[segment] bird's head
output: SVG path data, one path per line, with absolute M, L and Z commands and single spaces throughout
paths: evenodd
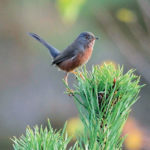
M 96 39 L 97 41 L 98 37 L 94 37 L 96 36 L 92 33 L 90 32 L 83 32 L 81 33 L 80 34 L 77 38 L 76 41 L 77 42 L 81 44 L 86 48 L 89 47 L 93 47 L 95 42 Z

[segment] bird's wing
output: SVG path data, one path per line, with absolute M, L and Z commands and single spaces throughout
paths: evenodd
M 61 54 L 57 56 L 52 63 L 52 64 L 56 64 L 57 65 L 66 60 L 71 59 L 69 58 L 74 58 L 76 56 L 77 50 L 75 50 L 76 48 L 72 45 L 70 46 L 61 53 L 59 53 Z

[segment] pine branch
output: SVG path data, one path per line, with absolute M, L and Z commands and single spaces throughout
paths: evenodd
M 134 70 L 130 70 L 125 74 L 123 74 L 123 67 L 118 66 L 117 70 L 112 64 L 107 65 L 105 63 L 102 67 L 98 66 L 94 66 L 91 72 L 88 72 L 85 67 L 81 70 L 83 71 L 76 74 L 77 82 L 74 86 L 75 88 L 74 93 L 66 84 L 68 93 L 71 95 L 73 95 L 77 107 L 84 127 L 84 133 L 78 137 L 76 142 L 74 146 L 68 150 L 118 150 L 122 148 L 122 145 L 125 138 L 121 136 L 122 130 L 125 123 L 131 110 L 131 106 L 138 100 L 138 95 L 140 90 L 142 86 L 139 84 L 140 78 L 134 74 Z M 48 128 L 43 129 L 42 126 L 40 129 L 36 126 L 33 131 L 29 126 L 26 130 L 26 135 L 22 135 L 18 140 L 15 136 L 12 140 L 14 142 L 13 146 L 14 150 L 66 150 L 67 146 L 71 139 L 65 133 L 66 124 L 63 129 L 58 131 L 53 130 L 49 122 Z
M 124 137 L 121 137 L 122 129 L 124 124 L 128 117 L 132 105 L 137 101 L 139 92 L 142 86 L 139 85 L 140 77 L 134 75 L 134 70 L 129 71 L 123 75 L 123 67 L 118 66 L 117 70 L 112 64 L 107 65 L 105 63 L 103 67 L 95 66 L 92 68 L 92 72 L 88 72 L 85 67 L 76 77 L 78 81 L 75 86 L 74 97 L 80 116 L 84 126 L 84 134 L 80 137 L 78 142 L 80 146 L 80 148 L 90 150 L 104 150 L 121 149 L 123 141 L 124 141 Z

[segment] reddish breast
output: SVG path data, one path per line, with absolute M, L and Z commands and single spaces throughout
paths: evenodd
M 69 72 L 80 66 L 84 64 L 88 61 L 91 56 L 92 52 L 92 48 L 88 48 L 83 52 L 81 52 L 74 58 L 69 59 L 59 64 L 58 67 L 63 70 Z

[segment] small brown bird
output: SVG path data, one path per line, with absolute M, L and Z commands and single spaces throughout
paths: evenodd
M 29 33 L 29 35 L 37 40 L 41 43 L 46 47 L 47 47 L 50 53 L 53 58 L 52 66 L 54 64 L 60 68 L 62 70 L 66 72 L 65 80 L 66 84 L 68 84 L 67 80 L 69 71 L 70 72 L 74 72 L 75 69 L 80 66 L 86 63 L 90 58 L 92 54 L 94 44 L 96 39 L 98 39 L 98 37 L 95 37 L 93 33 L 89 32 L 82 32 L 75 40 L 72 44 L 67 47 L 64 51 L 60 52 L 55 48 L 49 44 L 40 37 L 37 35 L 33 33 Z

